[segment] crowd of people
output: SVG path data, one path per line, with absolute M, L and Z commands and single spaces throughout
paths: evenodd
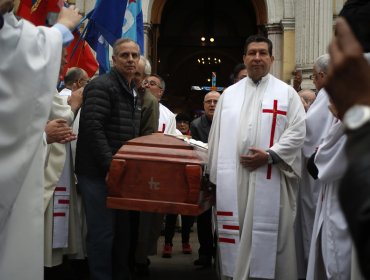
M 191 138 L 208 144 L 208 159 L 205 176 L 216 186 L 216 204 L 197 217 L 181 215 L 181 251 L 191 255 L 190 234 L 193 223 L 197 222 L 198 257 L 194 262 L 194 266 L 209 267 L 215 263 L 220 280 L 272 279 L 281 280 L 370 279 L 370 187 L 369 178 L 370 158 L 368 144 L 370 121 L 370 63 L 362 53 L 370 51 L 369 1 L 347 0 L 336 24 L 336 34 L 329 47 L 329 53 L 320 55 L 314 63 L 311 77 L 316 91 L 301 88 L 302 70 L 295 69 L 292 87 L 269 73 L 274 60 L 272 42 L 263 36 L 255 35 L 248 37 L 244 46 L 243 62 L 236 66 L 230 78 L 232 84 L 222 92 L 210 91 L 204 95 L 203 106 L 204 114 L 193 120 L 187 112 L 173 112 L 161 103 L 166 87 L 164 79 L 151 71 L 150 62 L 140 54 L 140 47 L 132 39 L 118 39 L 113 46 L 113 67 L 109 73 L 90 79 L 84 69 L 75 67 L 68 70 L 64 78 L 65 88 L 58 92 L 56 86 L 66 62 L 65 46 L 73 40 L 72 32 L 82 18 L 75 6 L 62 8 L 55 25 L 51 27 L 36 27 L 24 20 L 16 18 L 13 13 L 13 0 L 0 0 L 0 117 L 2 121 L 0 127 L 0 279 L 41 280 L 48 269 L 62 264 L 67 260 L 87 260 L 90 280 L 118 280 L 150 277 L 150 256 L 156 255 L 159 236 L 164 231 L 163 258 L 171 258 L 177 215 L 112 209 L 106 207 L 107 176 L 114 154 L 130 139 L 155 133 L 162 133 Z

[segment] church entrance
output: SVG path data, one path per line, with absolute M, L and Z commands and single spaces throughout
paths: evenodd
M 265 34 L 264 25 L 256 24 L 266 17 L 266 9 L 264 4 L 257 0 L 231 0 L 227 1 L 199 0 L 178 1 L 174 0 L 157 0 L 153 2 L 152 15 L 152 31 L 155 35 L 152 44 L 152 57 L 155 71 L 163 77 L 166 83 L 166 88 L 163 101 L 173 112 L 187 112 L 192 115 L 203 108 L 203 98 L 206 91 L 192 90 L 192 86 L 211 86 L 212 71 L 216 73 L 216 86 L 225 87 L 231 85 L 230 76 L 235 65 L 242 62 L 244 41 L 250 35 L 258 33 Z

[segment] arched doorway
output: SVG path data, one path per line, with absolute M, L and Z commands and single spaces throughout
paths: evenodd
M 257 33 L 265 33 L 265 27 L 267 16 L 265 1 L 251 0 L 230 0 L 226 2 L 207 0 L 190 0 L 186 1 L 166 0 L 155 0 L 152 6 L 152 22 L 154 22 L 153 30 L 156 35 L 153 43 L 155 70 L 166 80 L 166 93 L 163 101 L 175 112 L 184 111 L 191 113 L 203 107 L 202 101 L 205 92 L 191 90 L 191 86 L 210 86 L 211 72 L 217 72 L 217 86 L 230 86 L 230 75 L 234 66 L 242 61 L 244 40 L 250 35 Z M 204 36 L 204 41 L 200 40 Z

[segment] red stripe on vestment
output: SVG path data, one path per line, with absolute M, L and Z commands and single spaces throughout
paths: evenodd
M 235 239 L 229 238 L 219 237 L 219 242 L 222 243 L 228 243 L 233 244 L 237 243 L 235 241 Z
M 57 212 L 53 213 L 53 216 L 56 217 L 65 217 L 66 215 L 66 213 L 62 212 Z
M 238 230 L 239 230 L 240 227 L 235 225 L 223 225 L 223 227 L 222 225 L 223 229 Z
M 58 202 L 58 204 L 69 204 L 69 200 L 65 199 L 59 199 Z
M 233 216 L 233 212 L 221 211 L 217 211 L 217 216 Z

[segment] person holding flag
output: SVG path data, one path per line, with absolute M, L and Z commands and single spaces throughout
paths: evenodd
M 1 48 L 0 57 L 0 92 L 2 105 L 0 111 L 1 122 L 0 127 L 1 140 L 0 145 L 0 265 L 0 279 L 38 280 L 43 279 L 43 228 L 44 224 L 43 199 L 43 174 L 44 158 L 43 133 L 49 114 L 54 90 L 57 82 L 63 45 L 68 43 L 72 37 L 71 32 L 81 19 L 77 9 L 73 6 L 61 9 L 56 25 L 51 28 L 43 27 L 37 27 L 25 20 L 18 20 L 13 13 L 14 0 L 0 0 L 0 44 Z

